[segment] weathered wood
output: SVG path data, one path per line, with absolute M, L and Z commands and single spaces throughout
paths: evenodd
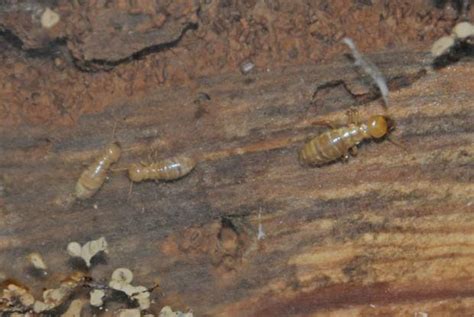
M 473 133 L 474 65 L 469 61 L 435 72 L 424 73 L 427 57 L 422 53 L 388 52 L 371 57 L 392 82 L 389 112 L 398 124 L 393 135 L 407 147 L 405 151 L 387 141 L 363 143 L 357 157 L 320 168 L 301 167 L 295 153 L 305 140 L 323 130 L 311 123 L 322 119 L 343 120 L 345 110 L 357 103 L 362 116 L 383 112 L 380 101 L 359 96 L 354 87 L 360 84 L 360 77 L 346 58 L 321 66 L 310 65 L 274 70 L 249 76 L 234 74 L 213 78 L 201 78 L 199 88 L 159 89 L 145 100 L 122 100 L 110 106 L 107 112 L 83 117 L 73 130 L 41 127 L 25 127 L 16 131 L 0 131 L 1 150 L 0 163 L 4 189 L 0 211 L 0 271 L 38 289 L 57 284 L 57 275 L 41 281 L 25 274 L 26 262 L 23 257 L 33 250 L 41 253 L 53 271 L 60 273 L 72 270 L 65 249 L 68 241 L 84 242 L 105 235 L 111 250 L 106 263 L 97 264 L 91 272 L 95 278 L 107 278 L 115 267 L 126 266 L 133 270 L 140 284 L 152 284 L 157 277 L 161 282 L 161 291 L 154 294 L 158 308 L 165 303 L 181 309 L 192 308 L 198 316 L 298 316 L 334 314 L 377 315 L 386 314 L 404 316 L 426 311 L 444 313 L 472 311 L 474 260 L 471 249 L 473 241 Z M 117 170 L 96 196 L 86 201 L 69 203 L 69 197 L 82 170 L 111 139 L 115 122 L 117 126 L 115 137 L 127 150 L 116 168 L 120 169 L 132 161 L 145 160 L 148 153 L 155 149 L 161 158 L 183 153 L 199 157 L 202 161 L 189 176 L 176 182 L 136 184 L 128 200 L 129 180 Z M 266 235 L 264 240 L 256 240 L 260 221 Z M 198 98 L 199 93 L 206 93 L 212 99 Z

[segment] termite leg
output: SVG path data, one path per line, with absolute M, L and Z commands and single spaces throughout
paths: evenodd
M 148 155 L 148 160 L 150 163 L 153 162 L 158 161 L 158 151 L 159 150 L 155 149 L 151 151 L 150 151 Z M 149 164 L 143 164 L 143 163 L 142 161 L 142 165 L 146 166 L 147 165 Z
M 352 156 L 357 156 L 358 152 L 358 150 L 357 146 L 354 146 L 350 148 L 350 153 L 351 151 Z
M 118 172 L 127 171 L 128 169 L 128 167 L 122 167 L 118 168 L 110 168 L 110 171 L 113 172 Z
M 393 144 L 400 147 L 401 148 L 406 152 L 409 152 L 406 146 L 400 141 L 393 138 L 393 136 L 389 136 L 388 138 L 387 136 L 387 140 Z
M 112 140 L 116 139 L 115 138 L 115 135 L 116 131 L 117 121 L 115 121 L 113 126 L 112 133 Z
M 129 201 L 131 197 L 133 186 L 133 181 L 130 180 L 129 192 L 128 193 L 127 201 Z
M 346 114 L 348 118 L 348 124 L 352 124 L 351 123 L 358 125 L 360 123 L 360 119 L 359 112 L 356 107 L 352 107 L 348 110 L 347 110 Z
M 321 120 L 319 121 L 311 122 L 311 126 L 312 125 L 326 126 L 332 129 L 336 129 L 339 125 L 335 122 L 327 120 Z
M 342 161 L 343 163 L 347 163 L 349 159 L 349 154 L 348 152 L 346 153 L 342 156 Z

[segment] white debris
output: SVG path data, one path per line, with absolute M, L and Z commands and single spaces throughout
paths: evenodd
M 130 297 L 138 302 L 139 306 L 141 310 L 144 310 L 149 308 L 151 303 L 150 297 L 150 293 L 146 287 L 142 286 L 136 286 L 134 290 L 134 292 Z
M 265 238 L 266 236 L 265 232 L 264 232 L 262 223 L 261 222 L 261 212 L 260 210 L 258 216 L 259 222 L 258 227 L 257 240 L 261 240 Z
M 388 105 L 388 97 L 389 91 L 386 82 L 385 78 L 381 72 L 377 67 L 377 66 L 368 60 L 364 59 L 362 55 L 358 51 L 352 39 L 345 37 L 342 41 L 351 49 L 353 57 L 355 61 L 354 64 L 362 68 L 362 70 L 372 78 L 378 87 L 381 93 L 383 99 L 386 106 Z
M 133 279 L 133 273 L 129 269 L 125 268 L 118 268 L 113 272 L 109 286 L 111 288 L 123 292 L 133 300 L 136 300 L 140 307 L 140 310 L 144 310 L 150 308 L 150 292 L 146 287 L 142 286 L 133 286 L 130 284 Z
M 433 44 L 431 49 L 431 53 L 434 57 L 438 57 L 446 53 L 455 43 L 455 38 L 452 36 L 443 36 L 434 43 Z
M 77 242 L 72 242 L 68 244 L 67 249 L 69 255 L 75 257 L 79 257 L 83 259 L 88 267 L 90 267 L 90 261 L 97 253 L 102 252 L 108 253 L 107 247 L 108 247 L 107 243 L 104 237 L 99 238 L 99 239 L 87 242 L 83 247 Z
M 14 312 L 10 314 L 7 316 L 12 317 L 34 317 L 34 315 L 33 314 L 28 312 L 26 313 L 25 313 Z
M 255 67 L 255 65 L 252 61 L 247 59 L 248 60 L 244 60 L 240 65 L 240 69 L 242 73 L 243 74 L 247 74 L 251 72 Z
M 265 231 L 264 233 L 263 227 L 261 223 L 259 223 L 258 230 L 257 239 L 260 240 L 264 239 L 266 236 Z
M 118 285 L 118 284 L 123 285 L 129 284 L 131 283 L 133 279 L 133 275 L 132 271 L 127 268 L 119 268 L 113 271 L 112 275 L 111 280 L 109 284 Z M 113 288 L 115 287 L 111 286 L 109 286 Z
M 55 307 L 53 306 L 47 305 L 47 304 L 41 301 L 36 301 L 34 304 L 33 308 L 34 312 L 39 313 L 49 310 Z
M 33 310 L 37 313 L 43 312 L 54 308 L 62 304 L 67 297 L 71 294 L 72 288 L 66 285 L 62 285 L 56 289 L 49 289 L 43 292 L 43 301 L 37 301 L 34 303 Z
M 81 317 L 81 313 L 85 302 L 83 299 L 74 299 L 70 304 L 67 310 L 60 316 L 63 317 Z
M 97 307 L 101 307 L 103 304 L 103 297 L 105 296 L 105 292 L 103 290 L 97 289 L 95 289 L 90 292 L 90 305 Z
M 474 36 L 474 25 L 468 22 L 459 22 L 453 29 L 453 35 L 458 39 L 462 40 L 472 36 Z
M 115 316 L 120 317 L 140 317 L 141 315 L 141 313 L 139 309 L 122 309 L 118 311 L 117 312 Z
M 181 311 L 174 312 L 171 308 L 170 306 L 166 306 L 162 308 L 160 312 L 159 317 L 193 317 L 193 313 L 191 312 L 185 313 L 179 312 Z
M 33 266 L 36 269 L 45 271 L 47 270 L 47 266 L 39 253 L 35 252 L 31 252 L 27 257 L 30 262 Z
M 54 11 L 48 8 L 46 8 L 42 14 L 40 19 L 42 27 L 47 29 L 51 28 L 57 24 L 60 20 L 60 15 Z
M 445 54 L 457 43 L 455 42 L 463 41 L 470 37 L 474 37 L 474 25 L 468 22 L 461 22 L 456 24 L 452 31 L 451 35 L 441 37 L 441 38 L 434 42 L 431 49 L 431 53 L 435 58 Z

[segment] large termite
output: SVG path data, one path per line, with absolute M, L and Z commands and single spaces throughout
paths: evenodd
M 393 127 L 393 122 L 389 117 L 381 115 L 376 115 L 372 116 L 365 122 L 359 123 L 357 110 L 351 109 L 348 113 L 348 125 L 336 129 L 333 125 L 331 130 L 323 133 L 307 142 L 299 152 L 300 161 L 307 164 L 319 166 L 336 160 L 341 158 L 348 159 L 350 150 L 354 156 L 357 152 L 357 145 L 364 140 L 373 138 L 379 139 L 387 135 Z M 388 89 L 385 78 L 376 65 L 365 59 L 358 51 L 353 41 L 349 38 L 344 38 L 343 41 L 351 50 L 355 61 L 355 65 L 359 66 L 371 77 L 378 87 L 384 101 L 384 106 L 386 109 L 388 102 Z M 387 139 L 396 144 L 393 140 Z
M 110 166 L 118 161 L 121 155 L 122 150 L 118 143 L 113 143 L 108 145 L 103 154 L 93 163 L 87 167 L 81 175 L 79 179 L 76 184 L 75 194 L 78 199 L 86 199 L 92 197 L 101 187 L 105 181 Z
M 129 166 L 128 171 L 130 180 L 134 182 L 140 182 L 146 180 L 174 180 L 185 176 L 191 172 L 196 165 L 196 161 L 193 158 L 184 156 L 178 156 L 158 161 L 150 164 L 140 163 L 141 164 L 134 163 Z
M 391 119 L 382 115 L 375 115 L 370 117 L 366 122 L 360 123 L 353 118 L 358 114 L 353 111 L 348 113 L 349 119 L 348 125 L 338 128 L 334 128 L 319 135 L 307 142 L 299 152 L 299 157 L 301 162 L 311 165 L 319 166 L 336 160 L 341 158 L 348 159 L 350 151 L 355 155 L 357 151 L 357 146 L 362 140 L 374 138 L 378 139 L 383 137 L 388 134 L 389 130 L 393 127 L 393 123 Z

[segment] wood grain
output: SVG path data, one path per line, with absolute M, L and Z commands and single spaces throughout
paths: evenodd
M 425 70 L 429 59 L 424 53 L 384 52 L 370 57 L 391 80 L 390 114 L 398 124 L 393 136 L 406 147 L 406 151 L 387 141 L 363 143 L 357 157 L 320 168 L 302 167 L 297 160 L 297 151 L 305 141 L 325 129 L 312 124 L 321 120 L 345 120 L 344 111 L 355 104 L 363 117 L 384 111 L 371 88 L 360 92 L 361 78 L 348 60 L 342 59 L 326 64 L 277 69 L 246 76 L 235 74 L 199 79 L 196 86 L 152 90 L 146 99 L 116 100 L 106 112 L 82 117 L 74 128 L 67 130 L 53 126 L 25 126 L 0 133 L 0 164 L 3 188 L 0 207 L 0 272 L 22 281 L 36 290 L 56 284 L 57 276 L 73 270 L 65 250 L 68 241 L 85 242 L 105 235 L 111 250 L 105 262 L 97 263 L 92 272 L 93 277 L 107 279 L 115 267 L 126 266 L 135 272 L 137 283 L 152 285 L 155 279 L 160 278 L 161 290 L 155 294 L 155 313 L 164 303 L 180 309 L 192 308 L 197 316 L 382 316 L 405 316 L 420 313 L 462 315 L 473 310 L 474 238 L 473 132 L 474 64 L 468 60 L 438 71 Z M 124 168 L 130 162 L 145 160 L 153 150 L 160 159 L 184 153 L 202 160 L 189 176 L 174 182 L 146 182 L 135 185 L 128 199 L 129 182 L 124 172 L 116 171 L 96 196 L 84 202 L 69 202 L 75 183 L 83 169 L 111 139 L 115 122 L 117 126 L 115 137 L 126 150 L 116 169 Z M 28 274 L 25 256 L 33 250 L 41 253 L 54 273 L 41 281 Z M 265 240 L 256 240 L 259 222 L 266 233 Z M 199 98 L 199 93 L 209 94 L 210 100 Z

